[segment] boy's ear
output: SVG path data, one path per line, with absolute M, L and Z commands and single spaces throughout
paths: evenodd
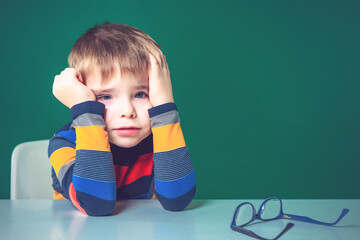
M 84 81 L 84 80 L 80 72 L 77 72 L 76 75 L 77 78 L 81 83 L 85 84 Z

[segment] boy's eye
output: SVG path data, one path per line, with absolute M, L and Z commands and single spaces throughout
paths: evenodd
M 103 96 L 98 96 L 96 97 L 98 101 L 99 100 L 110 100 L 113 98 L 111 96 L 107 95 L 101 95 Z
M 143 92 L 139 92 L 135 94 L 135 98 L 143 98 L 147 97 L 147 94 Z

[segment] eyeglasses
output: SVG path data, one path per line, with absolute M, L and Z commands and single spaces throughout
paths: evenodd
M 255 207 L 249 202 L 245 202 L 238 205 L 235 211 L 231 225 L 231 229 L 244 234 L 260 240 L 270 240 L 261 237 L 249 230 L 244 228 L 247 225 L 256 220 L 269 221 L 271 220 L 284 219 L 294 220 L 323 225 L 330 226 L 336 225 L 349 211 L 349 209 L 343 209 L 340 215 L 336 221 L 332 223 L 328 223 L 315 220 L 304 216 L 300 216 L 288 214 L 284 214 L 282 207 L 282 202 L 280 198 L 272 197 L 265 200 L 261 205 L 257 213 L 256 214 Z M 292 223 L 288 223 L 284 229 L 272 240 L 275 240 L 279 238 L 290 229 L 295 225 Z

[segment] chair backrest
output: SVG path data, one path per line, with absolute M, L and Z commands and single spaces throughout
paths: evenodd
M 12 154 L 11 173 L 11 199 L 53 199 L 53 194 L 51 174 L 51 165 L 49 161 L 47 151 L 49 140 L 40 140 L 38 141 L 34 141 L 22 143 L 15 147 Z

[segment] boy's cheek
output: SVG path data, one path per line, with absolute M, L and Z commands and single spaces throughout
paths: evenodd
M 153 107 L 148 97 L 145 102 L 145 100 L 141 102 L 138 103 L 137 108 L 138 110 L 139 108 L 138 112 L 141 108 L 141 111 L 146 111 L 146 112 L 151 108 Z

